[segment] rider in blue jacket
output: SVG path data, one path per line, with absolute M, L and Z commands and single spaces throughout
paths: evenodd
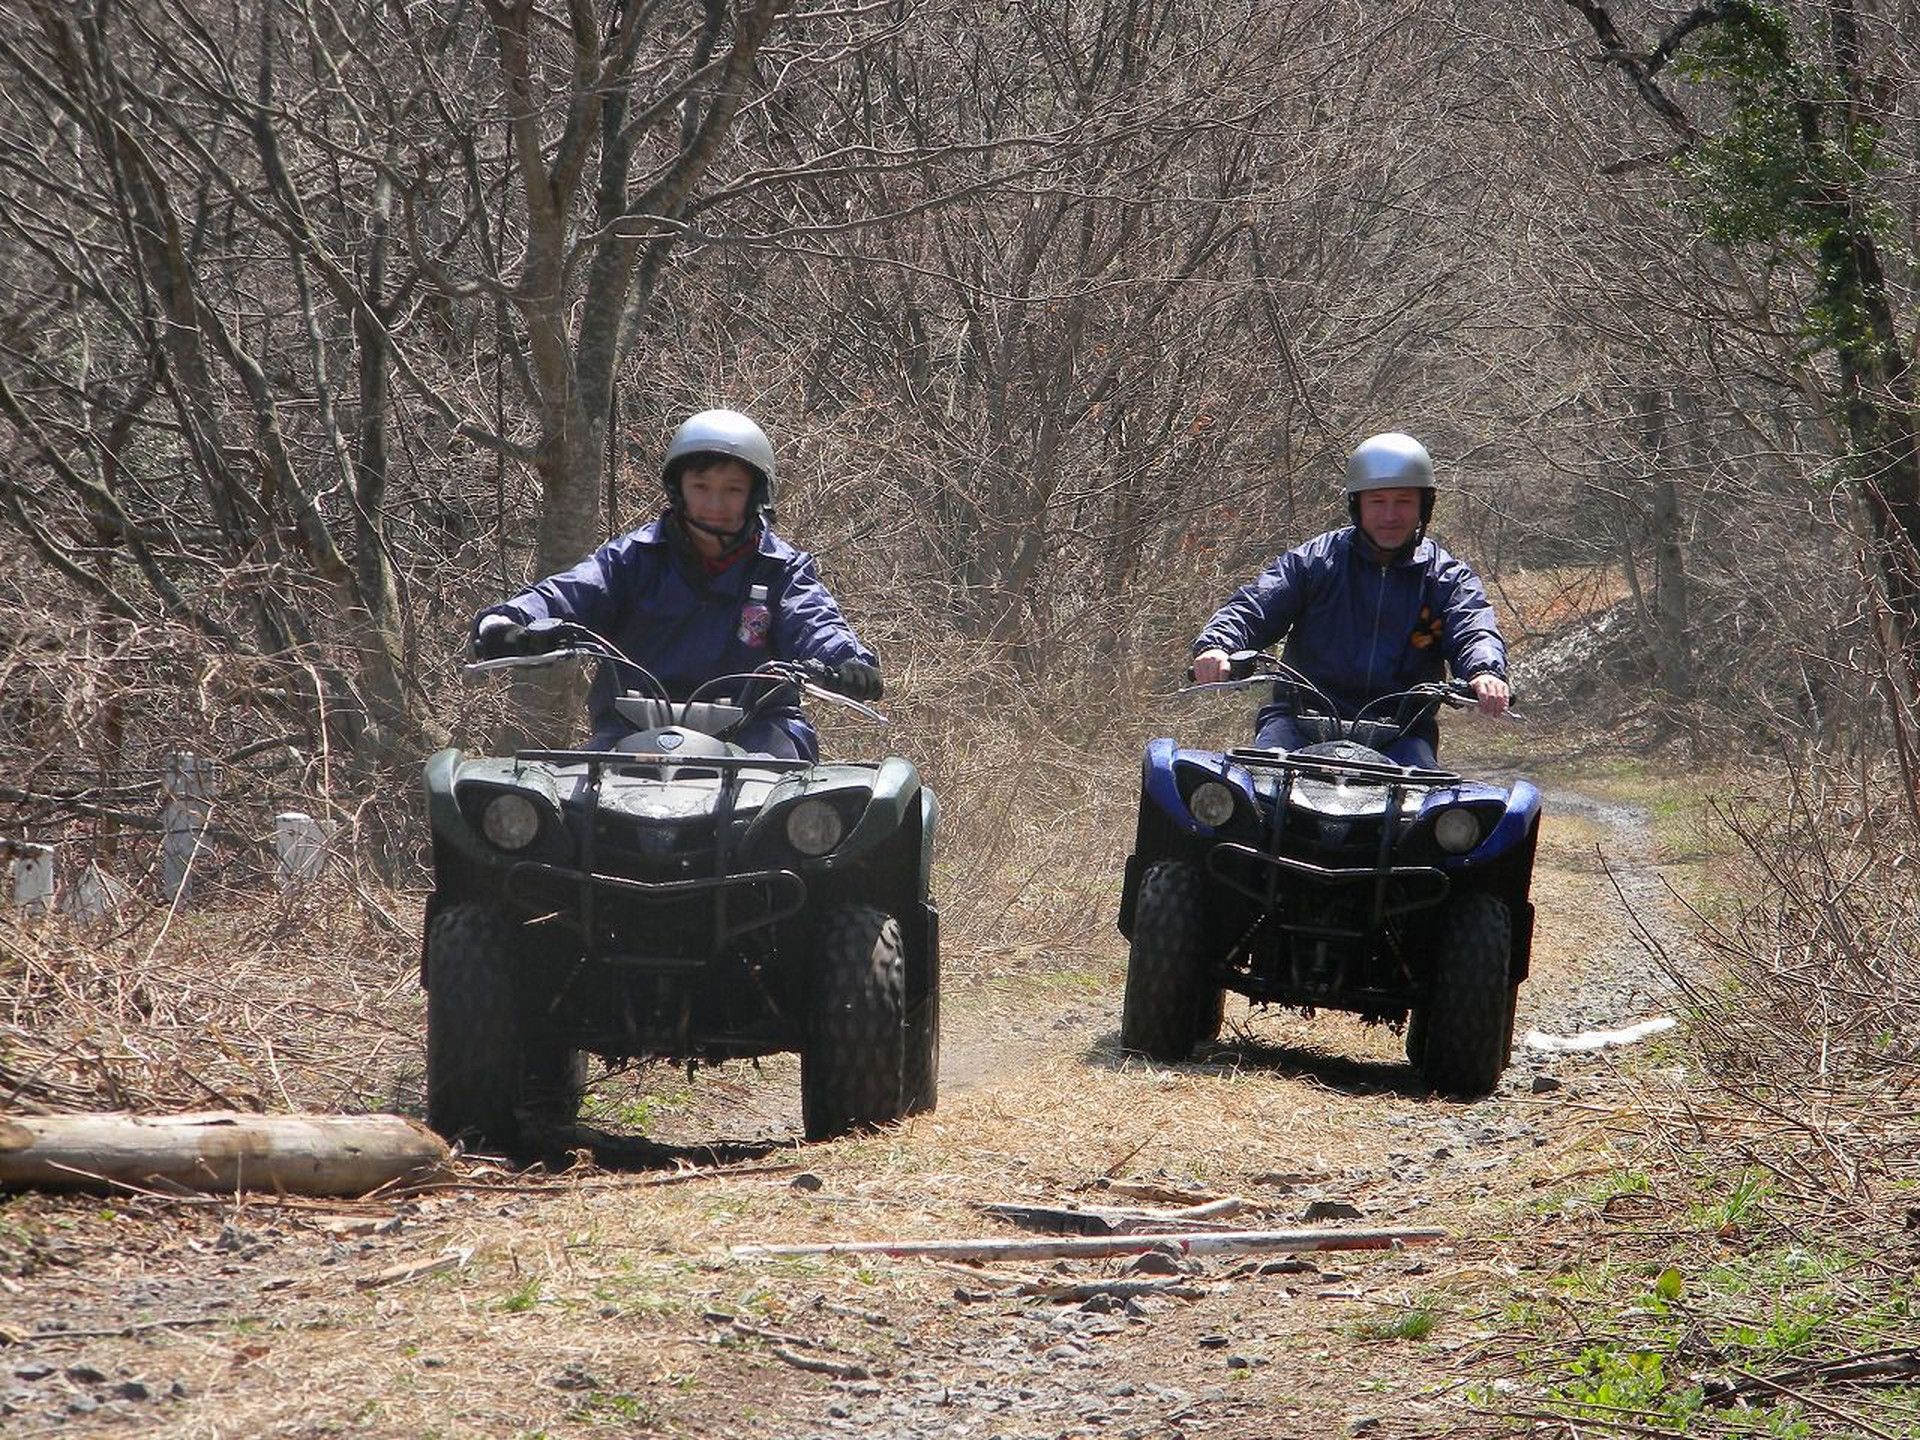
M 1346 486 L 1351 526 L 1321 535 L 1279 556 L 1252 582 L 1241 588 L 1214 614 L 1194 643 L 1193 677 L 1204 684 L 1228 678 L 1229 652 L 1264 648 L 1285 638 L 1282 660 L 1316 684 L 1348 719 L 1382 696 L 1452 675 L 1468 680 L 1483 714 L 1501 715 L 1510 701 L 1504 642 L 1480 581 L 1471 569 L 1425 536 L 1437 490 L 1427 449 L 1407 434 L 1391 432 L 1371 437 L 1355 449 L 1347 465 Z M 1293 689 L 1281 684 L 1256 719 L 1256 746 L 1291 750 L 1303 742 L 1295 720 Z M 1433 767 L 1439 728 L 1430 710 L 1412 730 L 1386 750 L 1400 764 Z M 1367 718 L 1394 718 L 1377 710 Z
M 858 700 L 878 699 L 882 686 L 876 658 L 858 639 L 817 573 L 813 557 L 777 536 L 769 525 L 776 474 L 774 451 L 763 430 L 746 415 L 723 409 L 696 413 L 679 426 L 664 456 L 662 480 L 669 504 L 659 518 L 606 544 L 568 569 L 477 615 L 471 645 L 477 659 L 522 652 L 541 643 L 524 629 L 532 621 L 551 617 L 576 622 L 601 635 L 660 680 L 676 700 L 716 677 L 749 672 L 768 659 L 820 660 L 837 671 L 837 688 Z M 797 708 L 782 707 L 756 715 L 733 739 L 749 752 L 817 760 L 818 736 Z M 595 748 L 609 748 L 633 728 L 614 709 L 614 666 L 603 665 L 587 696 Z

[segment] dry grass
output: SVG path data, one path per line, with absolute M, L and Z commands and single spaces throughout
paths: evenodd
M 391 913 L 406 903 L 392 899 L 378 908 L 363 887 L 322 883 L 293 895 L 206 910 L 129 906 L 116 913 L 112 928 L 82 925 L 57 916 L 33 919 L 14 913 L 0 935 L 0 1106 L 25 1111 L 92 1109 L 163 1111 L 192 1108 L 366 1110 L 417 1104 L 421 1038 L 416 943 Z
M 1476 1363 L 1530 1403 L 1520 1407 L 1483 1391 L 1486 1415 L 1537 1424 L 1554 1416 L 1569 1434 L 1912 1435 L 1920 1432 L 1920 1347 L 1914 1344 L 1920 1231 L 1920 993 L 1915 966 L 1919 906 L 1908 864 L 1916 832 L 1910 813 L 1860 806 L 1860 774 L 1819 768 L 1744 787 L 1751 798 L 1714 805 L 1712 901 L 1680 943 L 1643 932 L 1688 1008 L 1685 1049 L 1662 1045 L 1606 1120 L 1594 1166 L 1557 1188 L 1531 1223 L 1537 1245 L 1559 1250 L 1562 1260 L 1545 1284 L 1523 1288 L 1503 1304 L 1526 1328 L 1499 1330 Z

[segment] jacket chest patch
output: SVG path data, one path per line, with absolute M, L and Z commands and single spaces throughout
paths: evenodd
M 1412 649 L 1423 651 L 1439 643 L 1444 637 L 1444 625 L 1442 619 L 1434 614 L 1430 606 L 1423 605 L 1409 639 Z

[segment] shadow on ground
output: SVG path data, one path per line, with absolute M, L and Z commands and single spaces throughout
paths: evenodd
M 1229 1034 L 1211 1045 L 1198 1048 L 1193 1058 L 1172 1065 L 1191 1073 L 1231 1075 L 1252 1070 L 1312 1082 L 1341 1093 L 1357 1095 L 1394 1094 L 1417 1098 L 1431 1093 L 1421 1077 L 1409 1063 L 1358 1059 L 1301 1046 L 1280 1045 L 1249 1036 Z M 1122 1049 L 1117 1029 L 1097 1037 L 1085 1052 L 1086 1064 L 1107 1069 L 1149 1063 L 1141 1055 Z
M 635 1173 L 737 1165 L 779 1154 L 791 1154 L 796 1150 L 797 1137 L 755 1137 L 748 1139 L 720 1139 L 690 1143 L 670 1143 L 603 1130 L 587 1124 L 552 1126 L 531 1131 L 520 1148 L 509 1159 L 518 1166 L 562 1171 L 585 1162 L 609 1172 Z

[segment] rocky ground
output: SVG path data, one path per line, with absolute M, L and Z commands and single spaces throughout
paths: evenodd
M 454 1187 L 386 1202 L 275 1202 L 249 1197 L 18 1197 L 0 1209 L 0 1424 L 9 1435 L 518 1435 L 1140 1437 L 1496 1433 L 1525 1413 L 1506 1299 L 1605 1238 L 1565 1204 L 1635 1145 L 1618 1067 L 1669 1061 L 1671 1037 L 1620 1049 L 1521 1049 L 1497 1094 L 1469 1105 L 1421 1094 L 1393 1036 L 1331 1015 L 1308 1020 L 1230 1008 L 1226 1041 L 1207 1058 L 1170 1068 L 1119 1055 L 1115 1043 L 1124 950 L 1117 937 L 1104 964 L 972 980 L 949 991 L 941 1108 L 891 1133 L 801 1148 L 791 1065 L 649 1075 L 601 1109 L 606 1131 L 653 1142 L 603 1145 L 569 1172 L 521 1174 L 472 1159 Z M 1558 791 L 1550 794 L 1537 880 L 1536 974 L 1523 992 L 1518 1032 L 1564 1038 L 1669 1013 L 1671 1005 L 1640 931 L 1673 950 L 1672 908 L 1644 817 L 1630 809 Z M 968 1263 L 922 1257 L 739 1258 L 737 1244 L 1028 1235 L 981 1209 L 987 1203 L 1161 1208 L 1237 1198 L 1236 1226 L 1444 1232 L 1397 1248 L 1242 1256 Z

